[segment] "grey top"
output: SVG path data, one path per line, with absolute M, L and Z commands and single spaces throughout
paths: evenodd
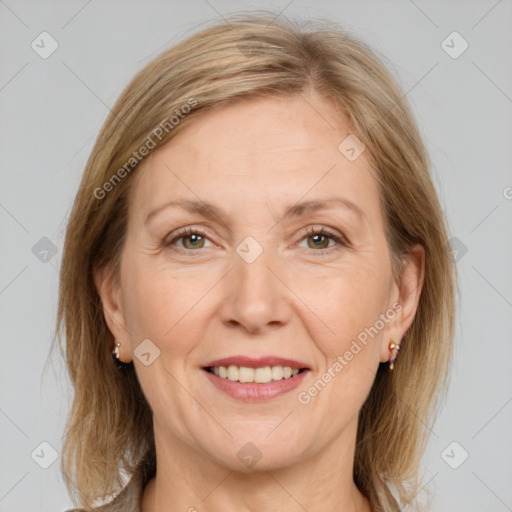
M 148 481 L 155 476 L 156 470 L 156 466 L 153 459 L 144 457 L 137 467 L 135 472 L 129 481 L 123 489 L 111 502 L 94 509 L 95 512 L 141 512 L 141 507 L 144 488 Z M 66 512 L 86 512 L 82 509 L 71 509 Z

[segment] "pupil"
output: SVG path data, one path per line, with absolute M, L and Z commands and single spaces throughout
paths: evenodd
M 187 243 L 186 240 L 188 240 L 188 245 L 198 245 L 198 242 L 202 241 L 200 239 L 202 238 L 201 235 L 194 234 L 190 234 L 184 238 L 184 243 L 186 247 Z
M 314 245 L 318 246 L 322 246 L 321 239 L 326 237 L 324 236 L 326 235 L 319 234 L 315 234 L 317 235 L 312 235 L 312 237 L 314 240 Z

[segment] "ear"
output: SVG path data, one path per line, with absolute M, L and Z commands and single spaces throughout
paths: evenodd
M 93 273 L 95 286 L 102 303 L 103 314 L 108 327 L 112 334 L 116 342 L 120 342 L 119 353 L 120 360 L 124 362 L 131 362 L 131 357 L 130 342 L 126 325 L 123 304 L 121 298 L 121 288 L 109 266 L 106 266 L 94 269 Z M 109 349 L 114 350 L 114 343 Z
M 389 349 L 389 342 L 392 337 L 397 343 L 401 343 L 402 339 L 412 323 L 417 310 L 424 281 L 425 255 L 425 251 L 423 246 L 419 244 L 415 244 L 410 248 L 410 252 L 404 260 L 402 272 L 397 282 L 394 283 L 391 295 L 394 299 L 391 304 L 397 303 L 400 307 L 400 311 L 396 308 L 397 313 L 393 319 L 389 322 L 382 340 L 381 353 L 380 361 L 384 362 L 389 361 L 392 355 Z

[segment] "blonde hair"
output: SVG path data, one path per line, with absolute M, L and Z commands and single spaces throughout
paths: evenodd
M 87 508 L 121 491 L 123 471 L 131 475 L 144 456 L 155 456 L 151 411 L 139 384 L 132 364 L 123 375 L 112 362 L 113 337 L 106 324 L 93 278 L 93 270 L 107 265 L 117 278 L 128 216 L 128 195 L 142 146 L 148 147 L 148 134 L 154 143 L 148 154 L 159 148 L 203 112 L 247 98 L 296 95 L 312 89 L 339 106 L 375 164 L 394 275 L 400 276 L 402 262 L 414 242 L 425 248 L 425 277 L 418 308 L 393 373 L 381 364 L 373 386 L 360 413 L 354 465 L 354 481 L 376 511 L 396 512 L 418 492 L 420 460 L 428 439 L 428 424 L 435 419 L 446 384 L 452 355 L 455 315 L 456 268 L 449 247 L 445 219 L 429 174 L 430 163 L 413 117 L 399 85 L 370 48 L 335 24 L 317 21 L 301 24 L 268 13 L 238 16 L 210 26 L 158 55 L 134 77 L 117 101 L 100 132 L 86 166 L 68 222 L 61 266 L 56 335 L 75 391 L 63 445 L 61 465 L 66 485 L 74 501 Z M 168 122 L 175 112 L 194 104 L 177 122 Z

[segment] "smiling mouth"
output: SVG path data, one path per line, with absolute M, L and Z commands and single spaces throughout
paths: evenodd
M 290 379 L 307 370 L 306 368 L 295 368 L 288 366 L 267 366 L 255 368 L 231 365 L 225 366 L 205 367 L 204 370 L 215 375 L 220 378 L 234 382 L 245 383 L 257 383 L 264 384 L 272 382 Z

